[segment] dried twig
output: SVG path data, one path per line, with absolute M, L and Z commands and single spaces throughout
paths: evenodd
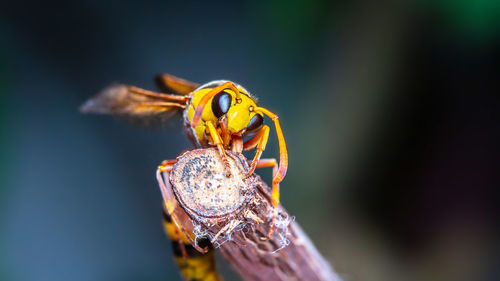
M 231 167 L 232 177 L 226 177 L 223 163 L 216 149 L 208 148 L 188 151 L 178 157 L 171 173 L 163 173 L 160 184 L 170 192 L 170 187 L 177 198 L 180 208 L 176 208 L 176 215 L 181 222 L 181 228 L 194 232 L 197 238 L 205 237 L 210 239 L 215 247 L 220 249 L 223 255 L 244 280 L 250 281 L 265 280 L 269 281 L 284 280 L 328 281 L 341 279 L 319 253 L 310 240 L 300 227 L 280 204 L 275 233 L 271 239 L 267 239 L 273 210 L 269 195 L 270 189 L 262 179 L 254 173 L 250 178 L 247 173 L 249 168 L 247 161 L 241 154 L 228 152 Z

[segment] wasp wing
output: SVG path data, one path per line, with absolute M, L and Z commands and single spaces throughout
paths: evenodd
M 155 81 L 159 89 L 163 92 L 167 93 L 171 93 L 179 95 L 184 95 L 182 96 L 188 95 L 201 85 L 169 74 L 161 74 L 156 76 Z
M 135 123 L 143 124 L 147 125 L 163 121 L 177 112 L 182 111 L 188 101 L 188 97 L 157 93 L 131 86 L 120 84 L 112 84 L 84 103 L 80 108 L 81 113 L 109 114 L 124 118 Z

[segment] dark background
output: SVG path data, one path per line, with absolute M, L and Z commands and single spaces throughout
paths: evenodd
M 115 80 L 153 90 L 152 77 L 163 71 L 201 83 L 226 78 L 238 82 L 260 98 L 260 104 L 279 114 L 288 145 L 290 161 L 288 174 L 282 185 L 282 201 L 323 253 L 347 280 L 500 280 L 499 209 L 500 110 L 498 96 L 499 91 L 500 9 L 498 1 L 321 1 L 280 0 L 236 2 L 90 1 L 12 1 L 0 4 L 0 164 L 0 280 L 180 280 L 160 223 L 161 198 L 154 176 L 155 167 L 164 159 L 171 159 L 190 146 L 177 117 L 160 129 L 138 129 L 109 117 L 80 115 L 77 109 L 84 100 Z M 276 140 L 273 134 L 264 157 L 277 157 Z M 235 275 L 225 268 L 228 281 Z M 258 171 L 269 179 L 270 171 Z

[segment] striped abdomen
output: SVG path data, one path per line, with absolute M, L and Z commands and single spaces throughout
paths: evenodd
M 166 234 L 172 242 L 172 246 L 175 260 L 178 265 L 184 279 L 188 281 L 221 281 L 222 279 L 216 271 L 215 262 L 215 251 L 210 243 L 211 242 L 207 239 L 198 240 L 198 243 L 202 248 L 208 246 L 209 250 L 208 252 L 204 254 L 196 250 L 190 243 L 184 234 L 177 227 L 172 221 L 169 215 L 164 210 L 163 215 L 163 222 Z

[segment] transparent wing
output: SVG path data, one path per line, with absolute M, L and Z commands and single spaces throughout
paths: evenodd
M 155 121 L 162 121 L 185 108 L 189 98 L 185 96 L 172 95 L 157 93 L 131 86 L 120 84 L 112 84 L 84 103 L 80 108 L 81 113 L 106 114 L 110 114 L 130 120 L 134 123 L 145 124 L 149 124 Z

